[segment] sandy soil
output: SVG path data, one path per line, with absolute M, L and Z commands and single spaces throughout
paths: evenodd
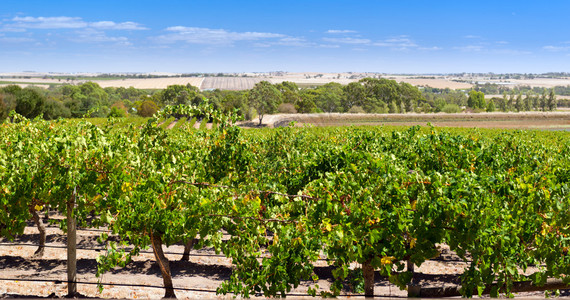
M 35 227 L 27 227 L 24 235 L 11 242 L 0 238 L 0 278 L 9 279 L 0 281 L 0 298 L 19 296 L 45 297 L 50 295 L 63 298 L 67 293 L 67 285 L 63 283 L 25 281 L 34 279 L 53 280 L 66 280 L 66 236 L 56 227 L 48 227 L 47 246 L 60 248 L 47 248 L 42 259 L 32 257 L 38 237 Z M 218 298 L 232 299 L 233 295 L 219 296 L 214 293 L 217 286 L 231 275 L 232 267 L 230 260 L 208 249 L 192 250 L 189 263 L 179 261 L 184 246 L 174 245 L 164 249 L 169 260 L 175 288 L 196 290 L 176 290 L 177 296 L 184 299 L 209 298 Z M 95 284 L 78 284 L 78 290 L 83 296 L 106 298 L 161 298 L 164 294 L 161 275 L 150 249 L 143 252 L 124 268 L 117 268 L 103 275 L 100 282 L 108 284 L 100 294 Z M 416 268 L 416 282 L 423 287 L 434 287 L 459 284 L 459 276 L 467 265 L 444 245 L 439 246 L 440 255 Z M 79 230 L 78 235 L 78 246 L 77 281 L 97 283 L 95 274 L 97 268 L 96 257 L 103 251 L 93 251 L 103 247 L 95 241 L 101 232 Z M 377 274 L 374 294 L 384 297 L 405 297 L 408 293 L 399 289 Z M 328 290 L 332 281 L 331 269 L 325 261 L 318 261 L 315 266 L 315 271 L 320 278 L 317 282 L 322 289 Z M 303 296 L 306 292 L 310 282 L 306 282 L 289 293 L 296 298 L 311 298 Z M 156 286 L 160 288 L 124 286 L 129 284 Z M 544 293 L 526 293 L 522 296 L 540 296 Z M 342 294 L 351 295 L 348 290 Z

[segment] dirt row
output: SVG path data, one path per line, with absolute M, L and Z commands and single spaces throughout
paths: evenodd
M 66 281 L 66 236 L 57 227 L 48 227 L 45 254 L 41 259 L 33 257 L 39 235 L 34 227 L 26 227 L 24 235 L 11 242 L 0 237 L 0 297 L 64 297 L 67 293 L 67 283 L 49 281 Z M 106 286 L 100 294 L 95 283 L 99 282 L 96 276 L 97 264 L 96 260 L 99 255 L 104 254 L 104 246 L 97 242 L 100 231 L 78 230 L 78 244 L 77 281 L 93 284 L 78 284 L 78 292 L 85 297 L 110 298 L 159 298 L 164 295 L 160 270 L 154 259 L 151 248 L 144 251 L 124 268 L 115 268 L 98 279 Z M 177 297 L 190 299 L 203 298 L 232 299 L 234 295 L 216 295 L 215 290 L 224 281 L 230 278 L 232 265 L 230 260 L 216 253 L 211 249 L 192 249 L 189 261 L 180 261 L 184 245 L 173 245 L 164 249 L 169 260 L 175 287 L 181 289 L 176 291 Z M 460 284 L 459 276 L 467 265 L 445 245 L 439 245 L 439 256 L 415 268 L 415 281 L 422 287 L 440 287 Z M 315 263 L 315 273 L 321 278 L 316 282 L 304 282 L 288 294 L 294 298 L 313 298 L 305 296 L 308 287 L 316 283 L 323 290 L 328 290 L 333 279 L 331 267 L 323 260 Z M 407 291 L 401 290 L 376 273 L 375 294 L 381 297 L 407 297 Z M 348 288 L 343 292 L 344 298 L 362 297 L 354 294 Z M 526 297 L 542 297 L 545 293 L 536 292 L 519 295 Z

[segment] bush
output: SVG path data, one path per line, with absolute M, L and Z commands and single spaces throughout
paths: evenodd
M 283 103 L 278 106 L 278 112 L 281 113 L 293 114 L 297 113 L 297 111 L 295 107 L 292 103 Z
M 112 117 L 121 118 L 126 117 L 126 113 L 122 110 L 119 108 L 115 106 L 113 106 L 112 105 L 111 110 L 107 116 L 108 117 Z
M 443 112 L 448 113 L 457 113 L 461 112 L 461 108 L 456 104 L 446 104 L 442 109 Z
M 348 113 L 365 113 L 365 110 L 360 106 L 354 106 L 349 109 Z
M 150 100 L 147 100 L 142 103 L 138 112 L 139 115 L 143 117 L 150 117 L 154 115 L 158 110 L 158 106 L 154 102 Z

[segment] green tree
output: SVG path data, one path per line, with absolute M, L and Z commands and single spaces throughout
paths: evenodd
M 172 85 L 168 86 L 165 90 L 161 91 L 157 96 L 159 103 L 163 105 L 186 105 L 190 104 L 197 105 L 203 101 L 203 97 L 199 93 L 199 89 L 189 84 L 185 85 Z
M 259 121 L 259 125 L 261 125 L 263 118 L 266 114 L 270 114 L 276 111 L 278 106 L 281 102 L 282 95 L 277 88 L 267 81 L 261 81 L 255 85 L 253 89 L 249 93 L 249 97 L 248 97 L 251 107 L 255 108 L 257 112 Z
M 515 108 L 517 112 L 523 111 L 524 107 L 524 104 L 522 98 L 522 92 L 519 91 L 519 92 L 516 97 L 516 99 Z
M 298 113 L 311 113 L 316 111 L 317 107 L 315 103 L 317 96 L 319 95 L 317 91 L 313 89 L 304 89 L 299 92 L 300 99 L 299 100 L 295 105 L 295 107 Z
M 342 99 L 341 104 L 344 110 L 348 111 L 354 106 L 364 107 L 365 94 L 363 85 L 359 82 L 350 82 L 347 86 L 343 87 L 344 92 L 344 96 Z
M 342 111 L 342 106 L 341 104 L 343 96 L 343 89 L 341 84 L 333 82 L 324 85 L 318 88 L 319 95 L 316 100 L 317 107 L 324 111 L 329 113 Z
M 486 103 L 484 97 L 485 96 L 483 92 L 479 92 L 474 90 L 469 91 L 469 96 L 467 101 L 467 105 L 471 108 L 476 108 L 485 109 L 486 107 Z
M 550 92 L 547 101 L 547 106 L 549 111 L 553 111 L 556 110 L 557 106 L 557 103 L 555 94 L 554 89 L 550 89 Z
M 494 100 L 493 102 L 492 98 L 488 103 L 486 109 L 487 112 L 494 112 L 495 110 Z
M 540 97 L 540 107 L 542 111 L 546 111 L 547 107 L 547 93 L 546 89 L 543 89 L 542 93 Z
M 43 113 L 46 100 L 44 96 L 40 94 L 36 89 L 25 88 L 16 94 L 16 106 L 15 108 L 16 112 L 27 118 L 34 118 L 39 115 Z

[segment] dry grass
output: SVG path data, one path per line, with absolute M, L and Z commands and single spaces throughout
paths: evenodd
M 164 89 L 171 85 L 185 85 L 189 84 L 199 88 L 202 84 L 204 78 L 192 77 L 172 77 L 168 78 L 159 78 L 137 79 L 108 80 L 92 80 L 99 84 L 102 88 L 109 87 L 122 87 L 126 88 L 133 87 L 139 89 Z
M 206 77 L 202 83 L 200 87 L 202 90 L 209 89 L 234 90 L 245 90 L 253 88 L 255 84 L 263 80 L 267 80 L 267 78 L 261 78 L 239 77 Z

